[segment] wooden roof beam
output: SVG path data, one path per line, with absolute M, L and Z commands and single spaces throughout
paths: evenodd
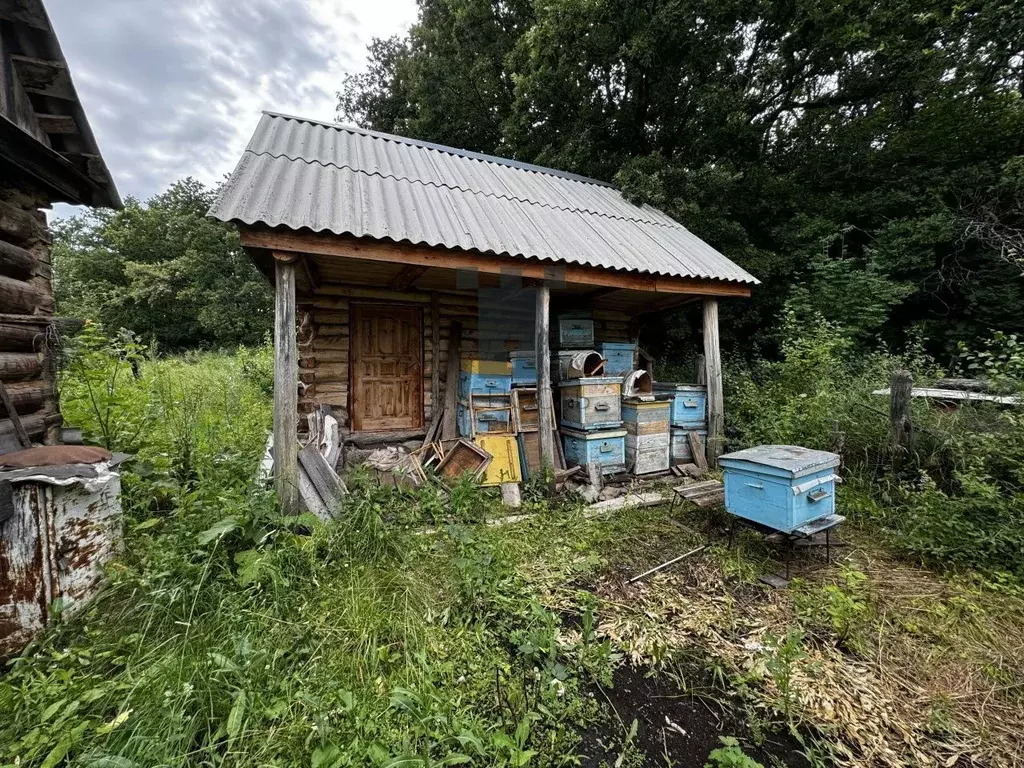
M 76 99 L 71 77 L 67 66 L 61 61 L 39 59 L 20 55 L 11 55 L 10 59 L 20 82 L 25 92 L 72 101 Z
M 42 130 L 48 134 L 75 135 L 80 133 L 78 126 L 73 116 L 69 115 L 43 114 L 36 113 L 36 117 Z
M 276 231 L 242 229 L 241 242 L 246 247 L 411 265 L 432 268 L 475 270 L 482 273 L 499 274 L 515 270 L 524 278 L 545 280 L 551 282 L 611 287 L 651 293 L 747 297 L 752 293 L 750 285 L 733 282 L 647 275 L 586 266 L 476 253 L 462 250 L 434 248 L 328 234 L 304 234 L 291 231 Z
M 406 290 L 414 285 L 417 280 L 429 269 L 430 266 L 411 264 L 404 267 L 395 277 L 390 283 L 390 287 L 395 290 L 402 291 Z

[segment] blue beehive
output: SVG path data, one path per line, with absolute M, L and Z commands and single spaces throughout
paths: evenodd
M 512 386 L 535 386 L 537 382 L 536 355 L 535 351 L 530 350 L 526 351 L 514 351 L 510 353 L 510 357 L 512 366 L 512 375 L 511 382 Z
M 471 394 L 507 394 L 511 391 L 512 375 L 470 372 L 464 370 L 459 373 L 459 396 L 466 399 Z
M 671 422 L 673 426 L 695 428 L 704 428 L 706 424 L 706 402 L 707 398 L 706 387 L 698 385 L 683 384 L 666 382 L 654 382 L 653 391 L 673 395 L 673 402 L 671 414 Z
M 625 446 L 626 430 L 620 429 L 586 432 L 562 427 L 561 432 L 567 466 L 573 466 L 599 463 L 602 469 L 602 474 L 614 474 L 625 470 Z
M 759 523 L 769 528 L 790 533 L 810 522 L 835 514 L 835 484 L 839 479 L 835 472 L 841 458 L 836 454 L 793 446 L 765 445 L 724 455 L 718 460 L 724 469 L 725 501 L 727 510 L 734 515 Z
M 634 370 L 634 362 L 637 349 L 637 345 L 633 343 L 618 343 L 606 342 L 598 345 L 598 350 L 605 361 L 604 376 L 624 376 Z

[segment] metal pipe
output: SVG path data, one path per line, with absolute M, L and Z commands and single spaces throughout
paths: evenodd
M 659 565 L 627 581 L 627 584 L 631 584 L 644 578 L 650 575 L 660 571 L 684 559 L 707 549 L 708 545 L 703 545 L 675 558 Z

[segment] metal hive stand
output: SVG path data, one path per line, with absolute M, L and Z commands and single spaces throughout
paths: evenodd
M 786 570 L 785 583 L 789 582 L 791 575 L 791 558 L 794 546 L 799 542 L 808 542 L 807 546 L 815 546 L 814 535 L 825 533 L 826 566 L 831 564 L 831 530 L 846 520 L 845 516 L 837 514 L 827 515 L 807 523 L 789 532 L 775 529 L 730 513 L 729 546 L 732 546 L 736 524 L 744 525 L 763 534 L 769 543 L 784 543 L 784 561 Z M 770 585 L 777 587 L 784 586 L 783 579 L 773 574 L 768 574 L 760 579 Z

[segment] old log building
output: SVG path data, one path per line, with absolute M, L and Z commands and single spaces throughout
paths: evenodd
M 17 652 L 53 618 L 56 603 L 68 614 L 90 597 L 102 581 L 102 564 L 117 550 L 120 528 L 119 479 L 106 450 L 60 445 L 61 418 L 56 388 L 55 347 L 60 324 L 54 316 L 51 261 L 51 239 L 44 210 L 56 203 L 116 207 L 121 204 L 80 103 L 65 60 L 41 0 L 0 0 L 0 396 L 0 657 Z
M 38 0 L 0 0 L 0 377 L 30 439 L 51 444 L 59 440 L 60 417 L 56 394 L 52 351 L 54 303 L 51 278 L 50 239 L 44 210 L 59 202 L 95 206 L 120 207 L 120 198 L 100 154 L 72 81 L 70 72 L 42 3 Z M 0 403 L 0 453 L 21 448 L 7 407 Z

